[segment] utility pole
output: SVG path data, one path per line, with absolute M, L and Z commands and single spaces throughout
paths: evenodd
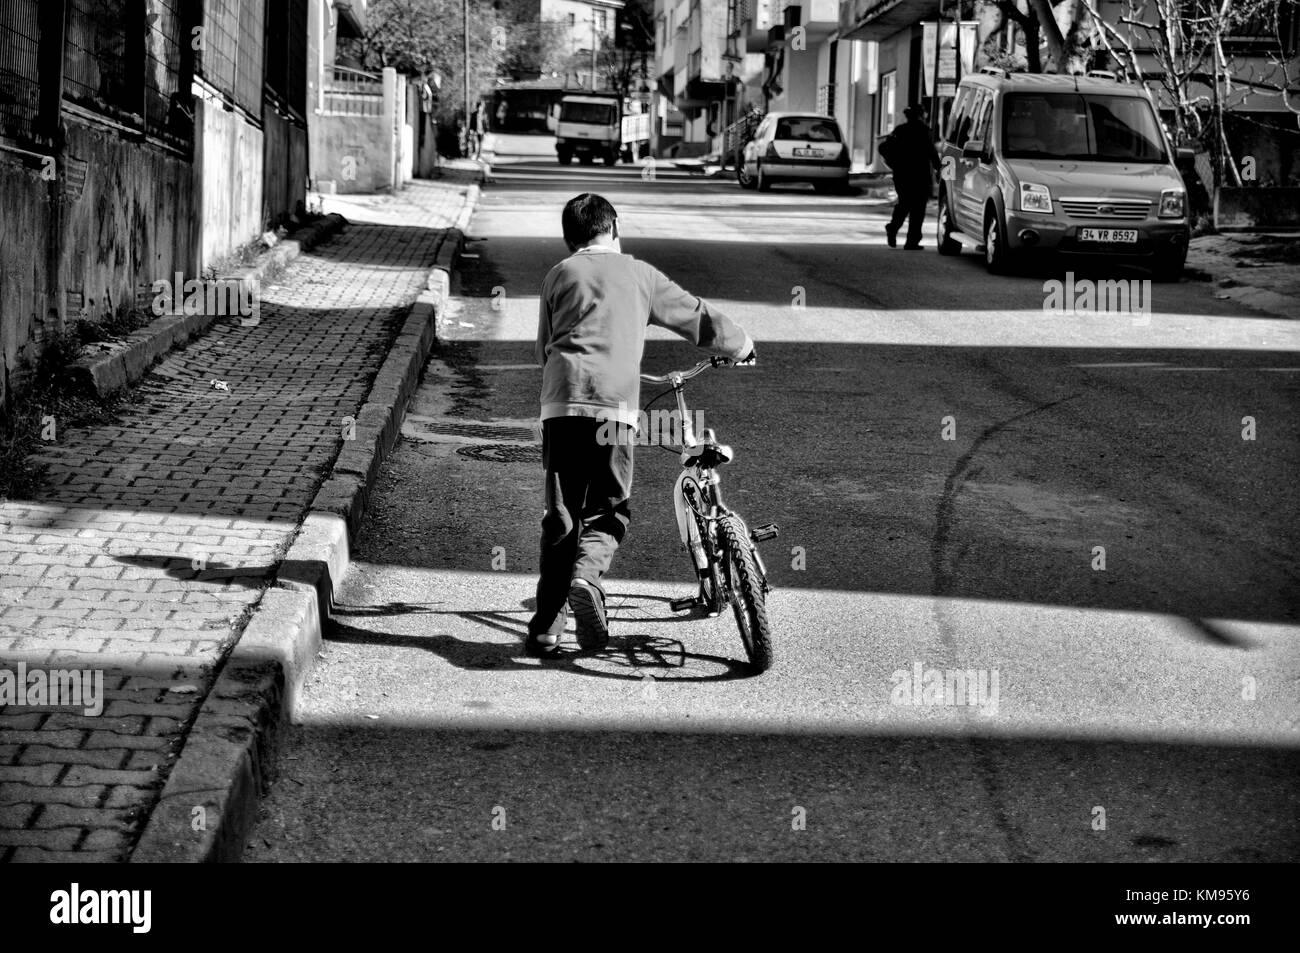
M 463 48 L 463 77 L 464 111 L 467 134 L 469 129 L 470 115 L 470 81 L 469 32 L 469 0 L 463 0 L 463 22 L 464 32 L 463 37 L 464 41 Z

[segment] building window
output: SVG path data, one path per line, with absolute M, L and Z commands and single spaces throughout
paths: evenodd
M 606 29 L 607 21 L 607 11 L 603 10 L 596 11 L 596 24 L 598 31 L 603 33 Z
M 568 24 L 571 30 L 576 26 L 576 15 L 573 13 L 568 13 Z
M 888 135 L 896 126 L 896 85 L 897 75 L 896 71 L 890 71 L 880 76 L 880 112 L 879 135 Z

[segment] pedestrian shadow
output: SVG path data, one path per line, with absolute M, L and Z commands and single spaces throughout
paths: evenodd
M 597 678 L 638 681 L 650 676 L 658 682 L 717 682 L 749 677 L 753 674 L 746 662 L 703 653 L 688 652 L 681 641 L 642 633 L 611 636 L 608 648 L 595 653 L 568 647 L 539 663 L 526 657 L 523 648 L 528 626 L 516 610 L 438 610 L 430 607 L 439 603 L 397 603 L 368 606 L 335 606 L 333 616 L 378 618 L 387 615 L 424 614 L 438 616 L 453 616 L 518 638 L 518 643 L 465 639 L 444 632 L 431 635 L 408 635 L 354 626 L 331 617 L 323 635 L 327 642 L 397 648 L 410 648 L 431 652 L 458 668 L 471 671 L 529 671 L 558 670 Z M 694 671 L 700 667 L 719 667 L 723 670 L 711 673 Z M 691 670 L 694 674 L 671 675 L 667 672 Z
M 141 569 L 156 570 L 176 580 L 219 583 L 235 583 L 246 588 L 261 588 L 282 569 L 282 564 L 271 565 L 239 566 L 201 558 L 141 554 L 113 555 L 114 561 Z

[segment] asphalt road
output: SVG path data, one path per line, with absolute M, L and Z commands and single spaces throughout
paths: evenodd
M 470 231 L 478 238 L 397 451 L 385 467 L 353 555 L 356 563 L 247 860 L 611 859 L 1078 860 L 1293 860 L 1300 858 L 1300 628 L 1300 489 L 1300 327 L 1219 301 L 1205 282 L 1153 285 L 1150 314 L 1062 314 L 1043 310 L 1049 271 L 990 278 L 975 255 L 948 259 L 886 248 L 881 229 L 888 207 L 860 197 L 819 197 L 799 186 L 760 195 L 667 168 L 585 168 L 499 150 L 495 183 L 486 188 Z M 620 208 L 625 250 L 651 261 L 746 325 L 759 343 L 759 368 L 712 372 L 691 384 L 692 402 L 737 454 L 724 474 L 727 499 L 753 523 L 777 521 L 783 534 L 766 545 L 779 661 L 769 674 L 748 677 L 732 621 L 674 618 L 666 601 L 690 590 L 669 502 L 676 457 L 651 446 L 638 451 L 634 521 L 610 583 L 614 639 L 609 652 L 545 663 L 523 657 L 521 642 L 534 580 L 542 472 L 530 435 L 540 377 L 531 364 L 538 283 L 565 250 L 558 236 L 562 202 L 580 190 L 602 191 Z M 918 669 L 973 671 L 988 687 L 980 705 L 935 703 L 909 690 Z M 694 362 L 690 346 L 653 332 L 644 366 L 657 371 Z M 1255 440 L 1242 440 L 1243 417 L 1254 418 Z M 1143 279 L 1139 271 L 1076 275 Z

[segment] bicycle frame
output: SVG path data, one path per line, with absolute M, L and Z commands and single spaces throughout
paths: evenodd
M 714 572 L 718 565 L 718 547 L 715 540 L 717 521 L 723 516 L 732 516 L 743 526 L 762 580 L 763 591 L 768 591 L 767 572 L 752 534 L 740 516 L 726 506 L 722 496 L 720 475 L 716 466 L 732 461 L 731 448 L 718 443 L 713 430 L 707 427 L 701 436 L 694 432 L 691 415 L 685 399 L 685 383 L 708 367 L 720 366 L 721 358 L 699 363 L 692 371 L 670 373 L 661 377 L 643 374 L 642 379 L 651 382 L 669 383 L 672 387 L 682 425 L 683 447 L 680 459 L 684 468 L 673 485 L 674 506 L 680 537 L 699 573 Z M 721 587 L 714 585 L 715 600 L 722 600 Z

